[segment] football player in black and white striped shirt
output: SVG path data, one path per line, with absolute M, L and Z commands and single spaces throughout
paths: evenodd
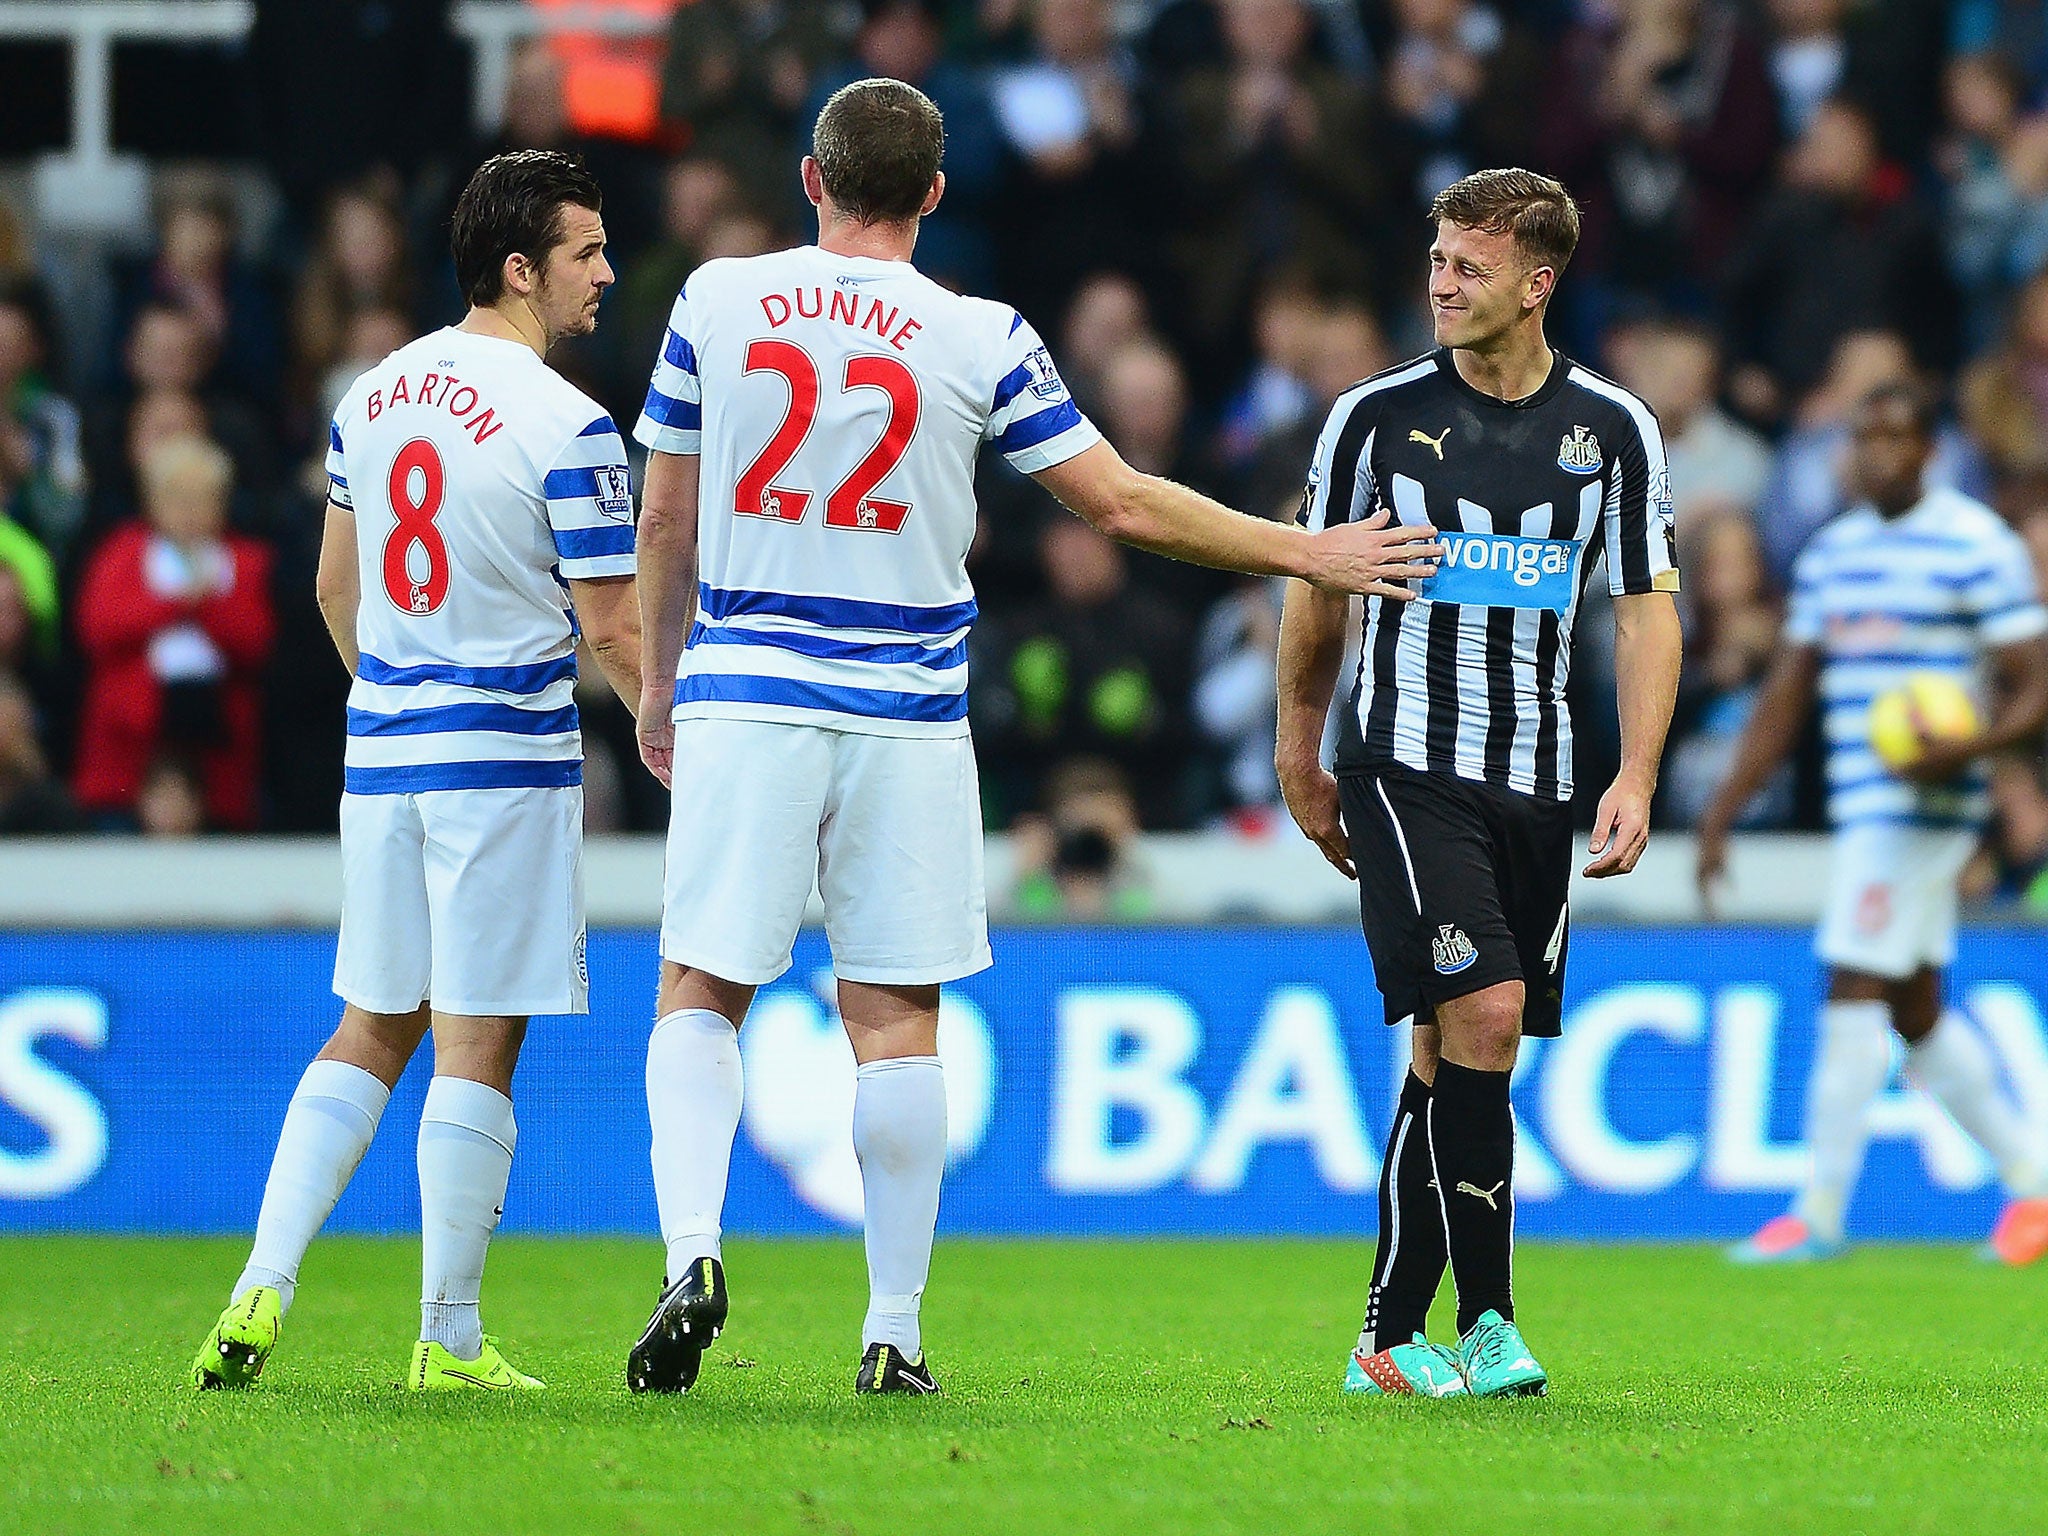
M 1635 396 L 1549 347 L 1543 317 L 1579 234 L 1578 210 L 1559 183 L 1523 170 L 1488 170 L 1464 178 L 1436 198 L 1429 287 L 1436 351 L 1356 385 L 1335 402 L 1309 472 L 1301 520 L 1312 529 L 1360 519 L 1435 525 L 1446 553 L 1410 603 L 1368 599 L 1359 671 L 1343 709 L 1334 776 L 1318 757 L 1342 654 L 1347 603 L 1294 582 L 1287 596 L 1279 656 L 1278 776 L 1291 813 L 1332 864 L 1360 881 L 1362 918 L 1388 1023 L 1413 1025 L 1413 1066 L 1400 1098 L 1382 1175 L 1380 1234 L 1367 1314 L 1346 1382 L 1352 1391 L 1541 1393 L 1547 1380 L 1515 1329 L 1511 1287 L 1513 1126 L 1508 1087 L 1521 1036 L 1558 1034 L 1567 939 L 1572 747 L 1565 693 L 1573 621 L 1596 564 L 1603 561 L 1616 615 L 1622 766 L 1596 811 L 1588 876 L 1627 874 L 1647 844 L 1649 809 L 1677 686 L 1681 642 L 1668 466 L 1654 414 Z M 1419 1340 L 1447 1261 L 1457 1282 L 1459 1344 L 1454 1352 Z

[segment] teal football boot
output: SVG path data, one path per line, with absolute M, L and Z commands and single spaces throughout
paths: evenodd
M 1343 1390 L 1347 1393 L 1375 1395 L 1416 1395 L 1439 1398 L 1467 1395 L 1467 1387 L 1457 1356 L 1447 1348 L 1432 1343 L 1419 1332 L 1410 1343 L 1398 1344 L 1369 1356 L 1357 1349 L 1349 1359 Z
M 1456 1356 L 1469 1392 L 1476 1397 L 1539 1396 L 1547 1394 L 1547 1375 L 1531 1354 L 1514 1323 L 1505 1320 L 1494 1310 L 1484 1312 L 1459 1342 Z

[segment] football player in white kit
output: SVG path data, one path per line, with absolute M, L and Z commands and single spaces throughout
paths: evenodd
M 587 1012 L 582 879 L 582 755 L 574 694 L 578 627 L 613 687 L 632 704 L 641 694 L 634 538 L 624 444 L 610 417 L 542 360 L 558 338 L 589 333 L 612 272 L 605 258 L 598 185 L 572 156 L 523 151 L 490 159 L 473 176 L 454 211 L 452 242 L 467 318 L 404 346 L 355 381 L 334 416 L 318 597 L 338 650 L 352 673 L 341 819 L 344 896 L 334 987 L 346 1004 L 340 1025 L 298 1084 L 279 1137 L 247 1266 L 191 1370 L 197 1386 L 246 1386 L 259 1375 L 292 1300 L 302 1256 L 367 1150 L 392 1088 L 430 1027 L 436 1053 L 417 1143 L 423 1226 L 422 1326 L 406 1382 L 410 1388 L 538 1388 L 481 1335 L 477 1306 L 487 1247 L 503 1208 L 516 1131 L 509 1087 L 528 1016 Z
M 1905 1069 L 1991 1156 L 2010 1198 L 1989 1246 L 2005 1263 L 2026 1264 L 2048 1253 L 2048 1179 L 2040 1128 L 2029 1127 L 1996 1083 L 1992 1058 L 1971 1025 L 1943 1007 L 1943 972 L 1955 958 L 1958 882 L 1990 810 L 1983 758 L 2037 741 L 2048 716 L 2048 625 L 2025 544 L 1990 508 L 1951 491 L 1922 488 L 1935 427 L 1932 403 L 1916 388 L 1890 385 L 1863 401 L 1854 424 L 1855 467 L 1866 499 L 1817 533 L 1797 562 L 1780 651 L 1746 727 L 1728 775 L 1696 829 L 1703 894 L 1724 869 L 1728 833 L 1744 807 L 1795 744 L 1816 697 L 1822 710 L 1833 840 L 1830 890 L 1815 949 L 1831 974 L 1807 1096 L 1808 1177 L 1793 1206 L 1731 1252 L 1740 1263 L 1796 1262 L 1830 1257 L 1844 1247 L 1844 1218 L 1867 1146 L 1866 1112 L 1891 1075 L 1893 1034 L 1904 1042 Z M 1996 700 L 1987 725 L 1971 740 L 1930 742 L 1906 775 L 1887 770 L 1869 743 L 1871 700 L 1920 672 L 1943 673 Z
M 841 1013 L 858 1064 L 853 1136 L 863 1175 L 870 1293 L 857 1391 L 933 1393 L 918 1326 L 946 1153 L 945 1094 L 937 1050 L 939 986 L 989 966 L 977 777 L 966 723 L 967 636 L 977 610 L 964 562 L 976 523 L 971 476 L 984 441 L 1110 535 L 1184 560 L 1406 598 L 1397 581 L 1433 571 L 1433 529 L 1361 524 L 1317 534 L 1245 516 L 1126 465 L 1075 407 L 1037 334 L 1011 307 L 949 293 L 910 266 L 919 223 L 943 195 L 941 116 L 925 96 L 901 82 L 871 78 L 843 88 L 822 108 L 801 176 L 820 223 L 817 245 L 700 267 L 677 300 L 636 435 L 651 451 L 640 528 L 644 690 L 638 716 L 643 757 L 673 788 L 658 1008 L 647 1064 L 653 1167 L 667 1261 L 665 1289 L 627 1365 L 634 1391 L 685 1391 L 727 1315 L 720 1219 L 743 1092 L 736 1034 L 756 989 L 785 971 L 814 878 L 822 891 Z

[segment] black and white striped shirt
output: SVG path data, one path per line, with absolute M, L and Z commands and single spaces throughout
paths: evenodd
M 1570 726 L 1565 701 L 1572 624 L 1594 564 L 1604 554 L 1613 595 L 1678 589 L 1667 457 L 1653 412 L 1631 392 L 1557 353 L 1546 384 L 1525 400 L 1503 402 L 1466 385 L 1444 349 L 1354 385 L 1335 402 L 1317 445 L 1300 517 L 1311 531 L 1390 509 L 1402 524 L 1432 523 L 1440 532 L 1448 555 L 1411 604 L 1368 599 L 1358 676 L 1341 724 L 1337 763 L 1341 772 L 1398 764 L 1507 787 L 1543 799 L 1568 800 L 1573 791 Z

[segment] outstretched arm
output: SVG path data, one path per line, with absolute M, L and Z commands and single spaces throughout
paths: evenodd
M 1615 597 L 1617 694 L 1622 756 L 1620 770 L 1598 806 L 1588 850 L 1596 856 L 1583 870 L 1588 877 L 1600 878 L 1632 872 L 1648 842 L 1650 809 L 1677 692 L 1682 654 L 1682 633 L 1673 596 L 1665 590 Z
M 641 685 L 638 712 L 639 743 L 643 761 L 664 785 L 671 784 L 674 735 L 672 716 L 674 689 L 682 651 L 697 604 L 697 527 L 700 457 L 656 451 L 649 456 L 637 535 L 641 646 Z
M 1277 724 L 1275 762 L 1279 785 L 1291 816 L 1327 860 L 1348 878 L 1356 878 L 1341 820 L 1336 780 L 1321 764 L 1321 744 L 1343 652 L 1344 630 L 1350 607 L 1348 598 L 1297 582 L 1288 585 L 1283 611 L 1277 657 Z
M 1034 478 L 1065 505 L 1112 538 L 1188 563 L 1255 574 L 1291 576 L 1339 593 L 1369 593 L 1401 602 L 1414 594 L 1399 582 L 1430 577 L 1442 552 L 1433 527 L 1395 525 L 1384 515 L 1314 533 L 1236 512 L 1186 487 L 1133 469 L 1106 443 L 1099 442 L 1071 458 L 1034 474 Z

